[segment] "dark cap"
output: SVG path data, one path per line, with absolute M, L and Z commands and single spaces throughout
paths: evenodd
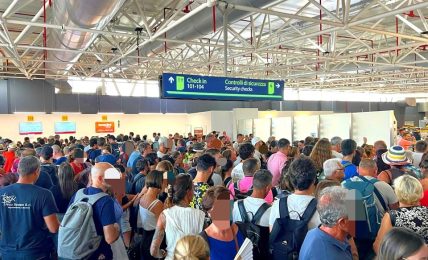
M 47 145 L 43 146 L 40 152 L 40 156 L 46 159 L 50 159 L 53 155 L 53 150 L 51 146 Z

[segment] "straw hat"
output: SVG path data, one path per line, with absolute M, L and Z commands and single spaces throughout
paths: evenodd
M 389 165 L 405 165 L 410 163 L 410 160 L 407 158 L 405 149 L 403 147 L 396 145 L 398 146 L 393 146 L 388 149 L 388 151 L 382 154 L 382 158 L 383 162 Z

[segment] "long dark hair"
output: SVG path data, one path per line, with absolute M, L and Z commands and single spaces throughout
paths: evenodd
M 170 207 L 170 206 L 179 204 L 186 196 L 188 191 L 193 188 L 193 184 L 191 175 L 187 174 L 180 174 L 176 176 L 176 177 L 174 185 L 169 185 L 168 190 L 168 197 L 166 203 L 166 207 Z
M 77 190 L 77 184 L 74 180 L 74 173 L 73 169 L 69 163 L 65 162 L 63 162 L 59 167 L 58 172 L 59 184 L 63 197 L 67 199 L 70 199 Z

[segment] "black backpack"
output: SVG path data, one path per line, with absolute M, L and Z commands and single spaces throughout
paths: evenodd
M 268 242 L 269 236 L 269 227 L 262 227 L 258 225 L 259 222 L 266 210 L 270 208 L 270 205 L 266 203 L 262 204 L 253 217 L 251 221 L 249 220 L 247 212 L 245 208 L 243 200 L 238 200 L 238 206 L 242 222 L 237 222 L 239 229 L 245 236 L 253 242 L 253 259 L 258 259 L 263 260 L 269 258 L 269 246 Z
M 276 219 L 271 232 L 269 240 L 272 257 L 271 259 L 278 260 L 294 260 L 299 258 L 299 252 L 308 231 L 308 224 L 315 212 L 317 203 L 315 198 L 313 198 L 300 218 L 300 220 L 290 219 L 287 202 L 288 196 L 285 197 L 280 199 L 279 204 L 280 218 Z
M 233 185 L 235 194 L 234 198 L 235 202 L 237 200 L 241 200 L 246 198 L 252 195 L 253 189 L 252 185 L 251 188 L 246 192 L 245 193 L 240 191 L 239 188 L 239 182 L 235 182 Z

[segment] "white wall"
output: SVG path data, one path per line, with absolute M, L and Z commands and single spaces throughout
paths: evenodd
M 132 131 L 137 134 L 143 135 L 146 134 L 151 137 L 153 132 L 159 132 L 163 135 L 177 132 L 184 135 L 186 132 L 187 114 L 158 114 L 127 115 L 121 114 L 107 114 L 108 120 L 115 122 L 115 135 L 122 133 L 127 134 Z M 19 122 L 27 122 L 27 114 L 0 114 L 0 121 L 3 122 L 3 127 L 0 128 L 0 136 L 9 138 L 13 140 L 23 140 L 24 136 L 19 136 Z M 101 115 L 77 114 L 67 114 L 68 120 L 76 122 L 76 134 L 71 134 L 77 137 L 99 135 L 95 133 L 95 121 L 101 121 Z M 41 136 L 46 137 L 50 135 L 54 135 L 54 122 L 61 121 L 61 114 L 32 114 L 34 117 L 34 121 L 41 121 L 43 124 L 43 134 L 29 137 L 33 139 Z M 118 127 L 118 121 L 120 121 L 120 127 Z M 69 136 L 70 134 L 64 135 Z
M 198 128 L 202 128 L 203 130 L 204 135 L 212 131 L 211 116 L 211 112 L 199 112 L 201 113 L 196 113 L 188 114 L 187 117 L 187 124 L 191 126 L 192 128 L 192 132 L 193 134 L 193 129 Z M 184 122 L 180 123 L 183 124 L 183 123 Z
M 262 139 L 262 140 L 266 142 L 271 135 L 271 127 L 272 123 L 270 118 L 260 118 L 258 119 L 254 119 L 253 127 L 254 131 L 253 130 L 254 136 L 254 137 L 258 137 Z
M 297 140 L 303 140 L 307 137 L 310 136 L 319 137 L 319 116 L 317 115 L 314 115 L 310 116 L 295 116 L 293 122 L 293 127 L 294 125 L 293 132 L 293 138 L 292 142 L 296 141 Z
M 256 118 L 258 118 L 258 109 L 256 108 L 237 108 L 233 109 L 233 120 L 232 118 L 233 126 L 233 134 L 232 139 L 236 141 L 236 136 L 238 132 L 242 134 L 248 134 L 252 132 L 253 131 L 252 124 L 253 123 L 249 124 L 246 120 L 250 120 Z M 251 125 L 251 128 L 246 128 Z
M 292 127 L 292 117 L 279 117 L 277 118 L 272 118 L 272 136 L 275 136 L 277 141 L 278 139 L 284 138 L 288 139 L 290 142 L 292 139 L 292 134 L 293 136 Z
M 258 114 L 258 118 L 269 118 L 284 117 L 303 116 L 320 115 L 329 114 L 333 114 L 333 111 L 281 111 L 272 110 L 268 111 L 259 111 Z
M 350 138 L 351 124 L 351 113 L 345 114 L 336 114 L 324 115 L 320 115 L 320 137 L 325 138 L 331 139 L 332 137 L 337 136 L 341 137 L 342 139 L 346 139 Z
M 378 140 L 384 140 L 387 144 L 392 145 L 393 133 L 395 116 L 393 115 L 393 111 L 380 111 L 378 112 L 352 113 L 352 137 L 359 145 L 363 143 L 363 137 L 367 137 L 368 143 L 371 144 Z
M 231 137 L 233 136 L 233 111 L 211 111 L 211 125 L 212 131 L 219 131 L 221 136 L 223 131 L 227 131 L 226 132 L 230 138 Z M 190 113 L 189 117 L 192 115 Z

